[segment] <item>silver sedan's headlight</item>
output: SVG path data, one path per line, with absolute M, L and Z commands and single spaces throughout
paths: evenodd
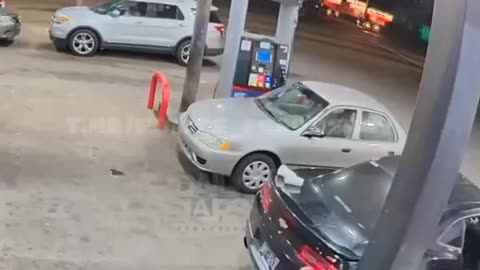
M 5 26 L 14 25 L 15 23 L 14 19 L 10 16 L 0 16 L 0 24 L 1 26 Z
M 206 145 L 214 149 L 221 150 L 230 150 L 231 146 L 231 144 L 209 133 L 202 131 L 198 131 L 196 135 L 199 140 Z

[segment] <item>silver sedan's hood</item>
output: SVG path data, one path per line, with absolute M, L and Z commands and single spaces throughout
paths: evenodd
M 254 99 L 250 98 L 228 98 L 226 99 L 213 99 L 196 102 L 190 106 L 187 112 L 197 127 L 201 130 L 226 139 L 238 137 L 252 136 L 256 136 L 260 131 L 265 132 L 273 132 L 287 129 L 279 124 L 260 109 L 255 103 Z

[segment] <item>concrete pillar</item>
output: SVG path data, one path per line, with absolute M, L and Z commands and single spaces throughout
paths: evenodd
M 232 0 L 230 10 L 226 36 L 225 50 L 222 58 L 221 65 L 220 78 L 215 93 L 215 98 L 221 98 L 230 97 L 233 85 L 233 83 L 240 46 L 241 38 L 244 32 L 249 0 Z
M 194 25 L 194 30 L 191 45 L 190 53 L 182 97 L 180 108 L 180 112 L 185 112 L 192 103 L 195 102 L 198 89 L 206 43 L 206 39 L 211 8 L 212 0 L 197 0 L 197 7 Z
M 293 43 L 295 36 L 295 32 L 298 24 L 298 20 L 299 4 L 287 4 L 281 3 L 277 22 L 277 26 L 276 30 L 275 39 L 279 43 L 288 45 L 292 52 L 293 47 Z
M 447 205 L 452 190 L 457 180 L 457 176 L 469 138 L 479 101 L 480 93 L 480 78 L 477 73 L 480 68 L 480 54 L 476 53 L 480 45 L 480 0 L 435 0 L 432 31 L 415 112 L 403 156 L 381 216 L 358 268 L 360 270 L 411 270 L 424 269 L 421 265 L 426 250 L 433 247 L 438 232 L 436 228 Z

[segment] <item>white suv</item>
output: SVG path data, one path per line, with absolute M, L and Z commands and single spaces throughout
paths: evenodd
M 93 8 L 85 7 L 70 7 L 57 10 L 53 17 L 49 32 L 51 39 L 57 50 L 69 50 L 74 54 L 80 56 L 93 56 L 98 50 L 109 49 L 114 49 L 173 54 L 181 65 L 187 65 L 191 46 L 191 39 L 196 11 L 196 1 L 192 0 L 114 0 Z M 224 45 L 224 26 L 216 14 L 217 8 L 212 7 L 208 29 L 205 55 L 212 56 L 223 54 Z

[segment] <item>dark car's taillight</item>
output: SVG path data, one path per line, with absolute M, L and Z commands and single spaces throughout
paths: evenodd
M 271 197 L 273 196 L 272 191 L 272 187 L 270 183 L 271 182 L 268 182 L 264 184 L 260 192 L 261 192 L 261 200 L 263 208 L 265 212 L 269 211 L 271 207 L 273 198 Z
M 303 246 L 298 254 L 301 259 L 307 266 L 307 267 L 301 269 L 318 270 L 338 270 L 338 268 L 330 261 L 327 258 L 323 257 L 319 254 L 313 249 L 309 246 Z

